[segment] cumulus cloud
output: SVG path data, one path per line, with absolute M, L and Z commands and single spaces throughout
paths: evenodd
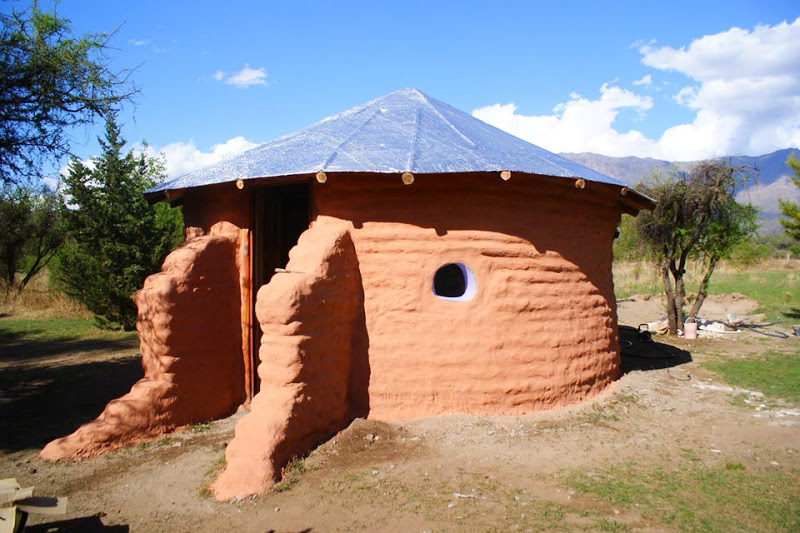
M 246 88 L 252 86 L 264 86 L 268 85 L 267 78 L 267 73 L 265 68 L 252 68 L 246 63 L 241 70 L 234 72 L 227 72 L 220 70 L 216 71 L 213 76 L 215 80 L 240 88 Z
M 625 89 L 605 84 L 600 88 L 600 99 L 592 100 L 574 93 L 570 95 L 570 100 L 555 107 L 552 114 L 527 116 L 517 113 L 515 104 L 496 104 L 473 110 L 473 116 L 530 142 L 555 152 L 595 152 L 613 156 L 621 156 L 652 151 L 653 142 L 649 140 L 640 132 L 633 130 L 621 134 L 612 127 L 619 112 L 624 109 L 631 109 L 637 113 L 642 113 L 654 106 L 650 96 L 642 96 Z
M 658 70 L 680 72 L 696 82 L 682 88 L 673 96 L 677 103 L 697 112 L 693 123 L 675 126 L 666 130 L 659 143 L 665 155 L 683 154 L 686 158 L 699 158 L 729 154 L 756 154 L 780 148 L 800 146 L 800 28 L 800 17 L 793 22 L 783 22 L 774 26 L 758 25 L 751 31 L 738 28 L 696 39 L 687 47 L 676 48 L 647 45 L 641 47 L 642 63 Z
M 751 30 L 736 28 L 699 38 L 681 48 L 659 47 L 653 42 L 639 46 L 643 64 L 656 70 L 677 72 L 692 81 L 672 94 L 673 102 L 692 111 L 695 116 L 691 123 L 672 125 L 654 140 L 635 130 L 621 132 L 615 129 L 614 122 L 619 112 L 626 109 L 644 116 L 654 105 L 650 97 L 616 86 L 602 85 L 599 99 L 588 99 L 572 93 L 569 100 L 555 107 L 552 114 L 528 116 L 519 114 L 514 104 L 497 104 L 474 110 L 473 115 L 515 135 L 553 151 L 575 152 L 590 151 L 615 156 L 631 155 L 677 160 L 689 160 L 736 154 L 754 155 L 788 147 L 800 147 L 800 17 L 793 22 L 783 22 L 774 26 L 760 25 Z M 648 74 L 632 83 L 639 88 L 653 84 L 653 76 Z
M 210 151 L 204 152 L 197 148 L 194 141 L 171 143 L 158 150 L 148 147 L 148 151 L 153 155 L 164 154 L 166 161 L 166 167 L 169 178 L 175 178 L 197 169 L 225 160 L 257 146 L 259 144 L 246 140 L 242 135 L 211 147 Z

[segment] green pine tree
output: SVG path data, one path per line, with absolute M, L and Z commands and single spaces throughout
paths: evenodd
M 166 255 L 181 242 L 183 225 L 180 211 L 163 204 L 149 205 L 141 193 L 164 179 L 164 161 L 131 151 L 122 152 L 126 142 L 121 136 L 114 114 L 106 121 L 105 139 L 98 139 L 103 152 L 88 165 L 75 158 L 71 161 L 65 183 L 65 192 L 69 205 L 65 213 L 69 237 L 60 251 L 58 275 L 68 294 L 87 306 L 104 325 L 117 325 L 126 330 L 135 328 L 136 308 L 132 298 L 147 276 L 159 270 Z
M 796 240 L 800 240 L 800 205 L 795 203 L 782 200 L 779 201 L 781 211 L 785 218 L 782 218 L 778 221 L 785 227 L 788 234 Z M 787 165 L 793 169 L 795 174 L 792 178 L 795 185 L 800 187 L 800 162 L 792 154 L 787 161 Z

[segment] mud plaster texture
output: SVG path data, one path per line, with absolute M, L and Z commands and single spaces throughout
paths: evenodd
M 210 487 L 217 498 L 223 500 L 262 492 L 280 477 L 280 470 L 293 456 L 301 454 L 346 426 L 356 416 L 365 414 L 367 379 L 367 351 L 361 282 L 355 251 L 346 224 L 327 224 L 317 226 L 305 232 L 291 253 L 286 273 L 277 275 L 258 292 L 256 311 L 262 330 L 259 372 L 261 388 L 252 401 L 251 412 L 237 424 L 234 438 L 226 450 L 226 469 Z
M 376 420 L 396 421 L 449 413 L 518 414 L 579 402 L 600 392 L 619 376 L 620 362 L 611 266 L 611 244 L 620 213 L 615 189 L 577 190 L 566 179 L 487 184 L 484 177 L 420 177 L 411 188 L 388 178 L 339 176 L 314 189 L 317 218 L 292 252 L 287 274 L 278 275 L 258 292 L 256 311 L 263 330 L 259 372 L 263 386 L 254 399 L 251 413 L 236 426 L 236 437 L 226 450 L 227 467 L 211 488 L 218 500 L 239 498 L 263 492 L 280 476 L 280 469 L 294 455 L 303 454 L 357 414 Z M 452 262 L 465 263 L 475 275 L 478 290 L 471 301 L 457 302 L 438 299 L 431 290 L 436 269 Z M 458 202 L 453 202 L 453 189 L 458 190 Z
M 242 400 L 242 361 L 240 349 L 240 301 L 236 257 L 238 229 L 225 222 L 214 226 L 209 235 L 192 238 L 167 257 L 161 273 L 150 276 L 135 297 L 138 310 L 137 326 L 145 377 L 134 384 L 129 393 L 111 402 L 97 419 L 82 426 L 72 434 L 49 443 L 41 452 L 41 458 L 53 460 L 71 457 L 87 457 L 158 435 L 181 426 L 225 416 L 233 412 Z
M 614 232 L 620 216 L 619 188 L 590 183 L 578 190 L 571 180 L 519 175 L 505 182 L 492 175 L 420 176 L 408 187 L 398 177 L 332 176 L 325 185 L 315 185 L 314 196 L 318 215 L 315 226 L 339 220 L 350 221 L 363 285 L 369 352 L 368 419 L 394 421 L 450 413 L 489 414 L 517 414 L 575 403 L 593 396 L 618 377 L 620 360 L 611 264 Z M 463 263 L 475 274 L 477 291 L 472 301 L 458 302 L 437 299 L 431 288 L 436 269 L 453 262 Z

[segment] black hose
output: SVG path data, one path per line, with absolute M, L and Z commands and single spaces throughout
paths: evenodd
M 779 322 L 774 323 L 761 325 L 742 324 L 737 326 L 737 327 L 750 330 L 756 333 L 770 337 L 779 338 L 789 338 L 789 335 L 783 332 L 772 332 L 763 330 L 762 328 L 768 326 L 779 324 Z

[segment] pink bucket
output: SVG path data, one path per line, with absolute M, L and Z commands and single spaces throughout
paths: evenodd
M 687 321 L 684 325 L 684 338 L 689 340 L 698 338 L 697 337 L 698 324 L 693 320 L 691 322 Z

